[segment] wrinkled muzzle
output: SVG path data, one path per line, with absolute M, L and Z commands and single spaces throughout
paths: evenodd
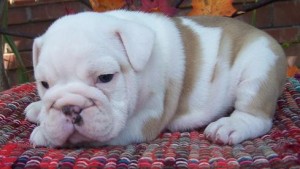
M 112 108 L 108 99 L 102 91 L 94 87 L 81 83 L 70 83 L 66 85 L 57 85 L 49 89 L 42 98 L 44 105 L 42 109 L 44 117 L 41 118 L 41 125 L 44 129 L 45 135 L 51 144 L 58 146 L 65 144 L 66 142 L 77 143 L 85 141 L 106 141 L 116 136 L 120 129 L 115 129 L 115 124 L 114 113 L 112 113 Z

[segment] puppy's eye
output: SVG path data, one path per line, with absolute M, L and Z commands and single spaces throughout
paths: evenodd
M 45 81 L 41 81 L 41 85 L 46 89 L 50 88 L 49 87 L 49 84 Z
M 98 78 L 97 82 L 102 83 L 107 83 L 111 81 L 113 79 L 114 75 L 115 74 L 105 74 L 98 76 Z

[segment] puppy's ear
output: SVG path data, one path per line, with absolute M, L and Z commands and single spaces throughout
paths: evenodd
M 153 31 L 145 26 L 139 24 L 131 23 L 126 23 L 120 27 L 117 31 L 117 35 L 118 35 L 125 48 L 128 57 L 131 64 L 134 69 L 134 70 L 139 71 L 143 70 L 143 69 L 147 63 L 151 55 L 154 43 L 155 37 L 155 35 Z
M 41 48 L 42 46 L 43 41 L 43 37 L 42 36 L 34 39 L 32 52 L 33 56 L 33 67 L 35 68 L 38 62 Z

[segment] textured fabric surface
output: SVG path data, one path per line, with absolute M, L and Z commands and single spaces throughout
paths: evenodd
M 97 168 L 105 168 L 109 169 L 118 168 L 151 168 L 155 169 L 164 168 L 166 169 L 171 168 L 233 168 L 300 168 L 300 111 L 299 107 L 300 101 L 300 82 L 295 79 L 288 79 L 283 93 L 278 102 L 278 106 L 272 130 L 267 134 L 259 138 L 245 141 L 240 144 L 233 146 L 221 145 L 213 144 L 206 140 L 203 134 L 203 129 L 194 130 L 189 132 L 162 133 L 157 139 L 149 143 L 144 143 L 125 146 L 110 146 L 95 148 L 61 149 L 57 149 L 41 147 L 35 148 L 31 146 L 28 139 L 32 130 L 36 125 L 25 120 L 23 112 L 24 108 L 30 103 L 39 99 L 34 84 L 25 84 L 0 93 L 0 168 Z

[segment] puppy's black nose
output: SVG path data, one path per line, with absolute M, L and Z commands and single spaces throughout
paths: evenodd
M 77 115 L 79 115 L 80 114 L 82 110 L 81 107 L 73 105 L 67 105 L 62 107 L 62 112 L 66 115 L 70 116 L 74 114 Z

